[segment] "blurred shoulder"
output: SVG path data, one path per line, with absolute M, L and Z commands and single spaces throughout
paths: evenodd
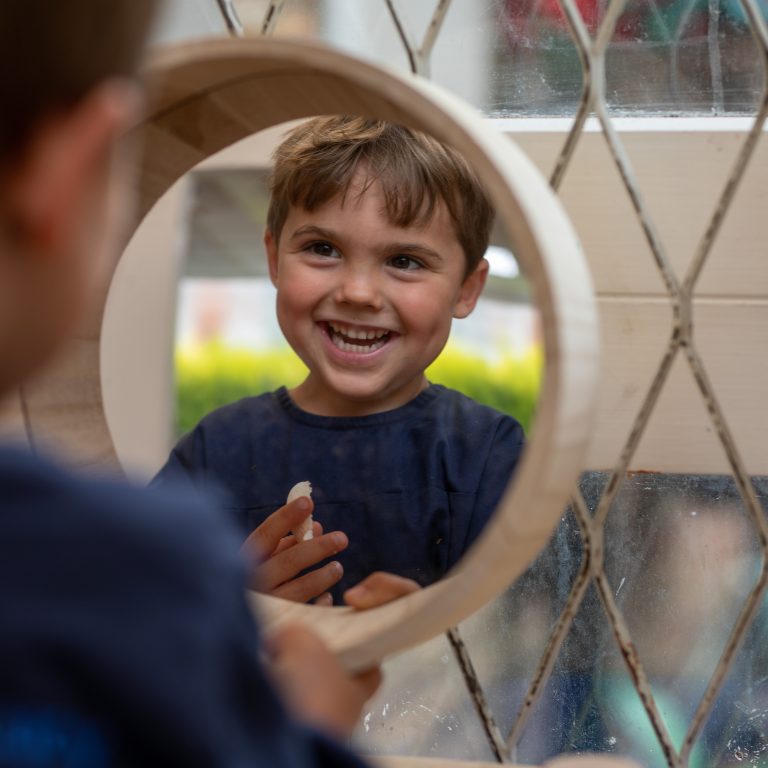
M 238 546 L 237 536 L 225 517 L 217 513 L 208 498 L 187 488 L 171 486 L 157 489 L 146 489 L 118 479 L 86 477 L 67 471 L 48 459 L 37 457 L 18 449 L 2 447 L 0 451 L 0 494 L 4 500 L 4 513 L 0 519 L 6 544 L 13 538 L 21 543 L 26 538 L 34 539 L 35 550 L 66 544 L 75 553 L 103 548 L 128 558 L 141 554 L 145 563 L 153 558 L 196 559 L 206 555 L 210 560 L 229 559 Z

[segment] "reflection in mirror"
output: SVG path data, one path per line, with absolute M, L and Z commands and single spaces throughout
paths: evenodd
M 349 146 L 330 135 L 339 127 L 328 119 L 298 128 L 293 142 L 318 142 L 319 133 L 332 150 L 327 166 L 308 173 L 306 155 L 285 149 L 286 209 L 274 204 L 269 220 L 280 233 L 263 239 L 270 207 L 269 168 L 202 169 L 192 174 L 183 275 L 179 285 L 175 356 L 177 390 L 176 425 L 180 440 L 158 480 L 191 475 L 196 483 L 222 486 L 234 519 L 254 546 L 274 553 L 261 572 L 261 589 L 289 599 L 342 603 L 345 591 L 378 570 L 394 575 L 393 592 L 432 583 L 454 566 L 488 521 L 517 463 L 535 408 L 543 362 L 537 313 L 505 232 L 493 229 L 488 248 L 483 250 L 483 197 L 473 200 L 473 177 L 456 158 L 430 139 L 414 139 L 410 130 L 386 128 L 387 142 L 402 142 L 403 166 L 392 172 L 374 155 L 348 174 L 338 195 L 337 173 Z M 314 540 L 286 548 L 295 538 L 281 539 L 307 513 L 281 509 L 292 487 L 301 480 L 312 483 Z M 438 188 L 433 215 L 423 216 L 423 196 L 437 188 L 436 173 L 455 173 L 456 193 L 446 199 Z M 467 268 L 468 248 L 487 260 L 478 269 Z M 361 123 L 343 130 L 371 134 L 370 126 Z M 411 181 L 403 171 L 418 168 Z

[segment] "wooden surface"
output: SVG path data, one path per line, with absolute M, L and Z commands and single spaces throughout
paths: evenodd
M 264 39 L 224 39 L 183 45 L 161 53 L 152 64 L 153 96 L 146 121 L 134 131 L 133 138 L 144 144 L 139 186 L 142 217 L 174 182 L 202 159 L 255 131 L 296 118 L 333 113 L 359 113 L 403 123 L 428 132 L 462 152 L 481 177 L 512 240 L 515 254 L 531 282 L 541 314 L 546 357 L 546 372 L 534 429 L 513 484 L 506 492 L 495 517 L 452 577 L 393 604 L 355 615 L 342 608 L 325 609 L 254 597 L 269 622 L 306 620 L 327 639 L 351 669 L 365 668 L 391 653 L 419 643 L 465 618 L 500 592 L 525 569 L 549 537 L 583 464 L 594 411 L 598 365 L 597 320 L 588 272 L 572 227 L 544 178 L 514 144 L 485 125 L 480 115 L 428 81 L 392 74 L 319 46 Z M 84 466 L 108 465 L 116 460 L 103 409 L 99 364 L 99 344 L 108 284 L 104 285 L 100 300 L 67 357 L 29 393 L 28 406 L 33 431 L 52 436 L 58 445 L 71 446 Z

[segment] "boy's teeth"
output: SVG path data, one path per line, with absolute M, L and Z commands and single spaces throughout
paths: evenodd
M 334 345 L 339 349 L 346 352 L 363 353 L 370 353 L 375 351 L 384 346 L 385 342 L 384 340 L 378 340 L 369 345 L 353 344 L 344 341 L 335 335 L 331 335 L 331 339 Z
M 329 321 L 329 326 L 334 332 L 353 339 L 380 339 L 389 333 L 386 329 L 369 329 L 367 330 Z

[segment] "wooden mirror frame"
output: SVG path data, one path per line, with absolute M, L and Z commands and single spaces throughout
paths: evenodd
M 436 584 L 382 607 L 357 613 L 348 608 L 323 608 L 252 595 L 259 613 L 266 625 L 289 620 L 306 621 L 326 639 L 350 669 L 366 668 L 392 653 L 418 644 L 464 619 L 506 588 L 529 564 L 545 544 L 562 513 L 582 467 L 593 417 L 598 375 L 598 325 L 590 277 L 575 234 L 560 203 L 540 173 L 510 139 L 489 128 L 479 114 L 451 94 L 419 77 L 397 74 L 314 43 L 259 38 L 225 38 L 183 44 L 160 51 L 149 65 L 150 98 L 145 120 L 132 131 L 141 148 L 138 213 L 133 231 L 175 181 L 206 158 L 255 132 L 290 120 L 324 114 L 361 114 L 404 124 L 428 133 L 459 150 L 478 173 L 513 244 L 514 253 L 530 283 L 540 312 L 545 353 L 545 372 L 532 433 L 512 484 L 508 487 L 490 524 L 453 572 Z M 61 445 L 86 445 L 93 465 L 119 464 L 104 413 L 99 366 L 101 331 L 109 287 L 120 256 L 111 264 L 94 311 L 66 357 L 43 381 L 23 394 L 30 432 L 55 435 Z

